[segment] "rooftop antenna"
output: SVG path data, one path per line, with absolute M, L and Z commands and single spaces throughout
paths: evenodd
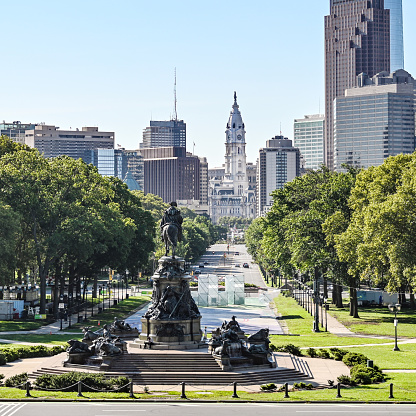
M 177 104 L 176 87 L 176 68 L 175 66 L 174 75 L 175 78 L 174 83 L 174 113 L 173 118 L 176 122 L 177 120 Z

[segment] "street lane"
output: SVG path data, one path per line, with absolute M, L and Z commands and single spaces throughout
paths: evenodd
M 148 413 L 153 415 L 186 416 L 193 416 L 197 414 L 201 416 L 224 416 L 243 415 L 270 416 L 271 412 L 287 416 L 291 416 L 327 414 L 333 414 L 340 416 L 353 414 L 362 415 L 397 416 L 416 415 L 416 405 L 403 404 L 399 405 L 395 404 L 311 404 L 261 403 L 209 403 L 187 402 L 155 403 L 134 402 L 130 403 L 82 403 L 64 402 L 57 403 L 43 402 L 29 403 L 8 403 L 9 411 L 2 412 L 0 407 L 0 416 L 57 416 L 71 416 L 75 414 L 79 416 L 89 416 L 130 415 L 144 415 Z

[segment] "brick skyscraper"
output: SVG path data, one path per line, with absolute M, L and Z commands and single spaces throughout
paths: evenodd
M 325 17 L 325 110 L 326 124 L 324 157 L 325 163 L 331 170 L 334 166 L 334 98 L 344 96 L 345 89 L 357 86 L 357 77 L 360 73 L 364 73 L 371 77 L 382 71 L 390 72 L 390 11 L 384 9 L 384 0 L 330 0 L 330 15 Z

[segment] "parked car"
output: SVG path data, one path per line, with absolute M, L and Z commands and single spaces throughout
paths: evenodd
M 236 262 L 235 267 L 240 267 L 240 265 L 241 264 L 237 263 Z
M 249 264 L 247 263 L 243 263 L 243 267 L 245 268 L 249 268 Z
M 238 255 L 239 255 L 239 252 L 236 252 L 233 254 Z
M 197 269 L 198 270 L 195 270 L 194 274 L 197 275 L 201 274 L 201 271 Z
M 204 268 L 204 264 L 202 263 L 200 263 L 199 266 L 199 268 Z
M 204 261 L 204 265 L 208 265 L 209 264 L 208 261 Z

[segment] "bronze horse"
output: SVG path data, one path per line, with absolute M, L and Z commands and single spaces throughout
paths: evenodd
M 178 241 L 178 235 L 179 231 L 178 228 L 175 224 L 169 223 L 163 227 L 162 233 L 162 237 L 165 244 L 165 256 L 168 256 L 170 245 L 172 248 L 172 258 L 175 258 L 176 248 Z

